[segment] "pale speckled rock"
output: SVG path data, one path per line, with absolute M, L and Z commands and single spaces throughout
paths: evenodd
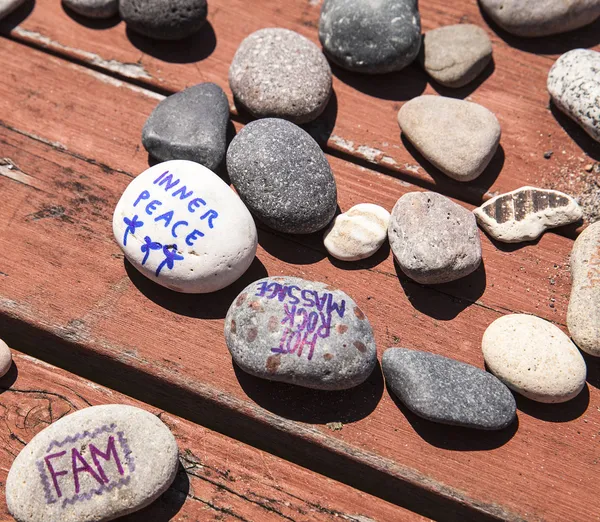
M 132 265 L 148 278 L 165 287 L 182 293 L 207 293 L 219 290 L 231 284 L 244 274 L 254 259 L 257 246 L 257 231 L 251 214 L 233 190 L 215 174 L 202 165 L 184 160 L 174 160 L 155 165 L 136 177 L 125 190 L 116 207 L 113 218 L 113 230 L 116 241 Z
M 354 206 L 344 213 L 336 217 L 324 235 L 324 244 L 329 254 L 338 259 L 345 261 L 354 261 L 367 258 L 376 253 L 386 240 L 390 216 L 389 212 L 380 206 L 367 203 L 363 203 Z
M 391 248 L 398 265 L 407 276 L 421 284 L 435 284 L 449 282 L 467 276 L 479 267 L 481 260 L 481 244 L 476 222 L 472 213 L 444 196 L 430 192 L 411 192 L 401 197 L 397 202 L 392 212 L 388 232 Z
M 514 191 L 494 197 L 473 211 L 480 226 L 493 238 L 501 242 L 514 243 L 533 240 L 539 237 L 545 230 L 569 224 L 578 221 L 582 216 L 582 210 L 573 198 L 559 191 L 543 189 L 532 187 L 523 187 Z
M 600 357 L 600 222 L 596 222 L 583 231 L 574 244 L 570 260 L 572 287 L 567 316 L 567 324 L 571 337 L 580 349 L 591 355 Z
M 537 37 L 558 34 L 579 28 L 592 23 L 600 16 L 600 0 L 479 0 L 484 12 L 488 14 L 493 21 L 508 32 L 518 36 L 531 37 Z
M 399 71 L 414 61 L 418 54 L 421 42 L 421 30 L 420 17 L 416 0 L 324 0 L 319 25 L 319 37 L 326 54 L 334 63 L 348 70 L 362 73 L 377 74 Z
M 227 345 L 235 363 L 244 371 L 258 377 L 323 390 L 340 390 L 357 386 L 367 379 L 376 365 L 376 348 L 371 326 L 364 313 L 348 295 L 325 284 L 292 277 L 271 277 L 254 282 L 242 291 L 232 304 L 225 319 L 225 336 Z
M 533 400 L 546 403 L 566 402 L 578 395 L 585 385 L 587 371 L 584 359 L 566 334 L 553 324 L 538 317 L 522 314 L 514 314 L 504 316 L 494 321 L 485 331 L 482 341 L 483 354 L 487 368 L 511 389 Z
M 84 409 L 63 417 L 40 432 L 23 448 L 13 463 L 6 482 L 6 499 L 9 511 L 18 522 L 95 522 L 112 520 L 147 506 L 167 490 L 175 478 L 178 468 L 178 448 L 174 437 L 168 428 L 154 415 L 135 407 L 123 405 L 102 405 Z
M 4 341 L 0 340 L 0 377 L 3 377 L 9 370 L 12 364 L 12 355 L 9 347 Z
M 71 9 L 75 12 L 83 16 L 91 18 L 98 18 L 100 19 L 114 17 L 118 12 L 118 0 L 62 0 L 64 5 Z
M 576 122 L 594 139 L 600 143 L 600 52 L 584 49 L 575 49 L 564 54 L 557 60 L 550 70 L 547 82 L 548 90 L 555 105 Z
M 448 176 L 458 181 L 470 181 L 478 177 L 488 165 L 497 150 L 501 134 L 500 124 L 494 114 L 483 106 L 470 102 L 440 96 L 424 95 L 413 99 L 403 105 L 398 114 L 398 122 L 404 135 L 426 159 Z
M 332 76 L 330 66 L 320 49 L 312 42 L 303 36 L 291 30 L 279 28 L 267 28 L 254 32 L 243 40 L 235 54 L 229 70 L 229 82 L 236 102 L 257 118 L 272 117 L 283 118 L 299 124 L 311 121 L 318 117 L 326 107 L 332 92 Z
M 494 376 L 474 366 L 438 355 L 432 353 L 401 348 L 390 348 L 384 352 L 382 359 L 382 369 L 387 383 L 394 393 L 413 413 L 431 421 L 447 424 L 487 430 L 500 430 L 511 424 L 516 416 L 516 402 L 510 390 Z
M 14 11 L 23 4 L 24 4 L 26 0 L 0 0 L 0 20 L 7 16 Z
M 458 88 L 466 85 L 475 79 L 482 72 L 492 59 L 492 44 L 485 31 L 476 25 L 468 24 L 458 24 L 456 25 L 446 26 L 431 30 L 425 33 L 423 41 L 422 54 L 423 65 L 426 72 L 435 80 L 446 87 Z

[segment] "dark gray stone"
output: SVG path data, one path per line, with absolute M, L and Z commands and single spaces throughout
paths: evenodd
M 120 14 L 129 29 L 151 38 L 163 40 L 177 40 L 185 38 L 200 30 L 206 21 L 207 15 L 207 0 L 120 0 L 119 5 Z
M 158 160 L 163 161 L 182 159 L 193 161 L 201 164 L 212 170 L 216 169 L 223 160 L 226 149 L 226 135 L 229 118 L 229 107 L 227 97 L 220 87 L 212 83 L 203 83 L 186 89 L 168 97 L 156 107 L 146 122 L 142 134 L 142 142 L 147 151 Z
M 325 227 L 334 216 L 337 206 L 337 189 L 328 161 L 316 142 L 307 132 L 287 120 L 268 118 L 252 122 L 245 126 L 233 140 L 227 152 L 227 168 L 232 182 L 245 204 L 256 217 L 272 228 L 285 233 L 302 234 L 315 232 Z
M 319 37 L 326 54 L 334 63 L 348 70 L 364 73 L 377 74 L 398 71 L 409 65 L 417 57 L 421 42 L 421 32 L 420 17 L 416 0 L 325 0 L 321 13 L 319 28 Z
M 78 14 L 90 18 L 96 18 L 100 19 L 114 17 L 118 12 L 118 0 L 63 0 L 63 4 Z
M 431 421 L 447 424 L 487 430 L 497 430 L 505 428 L 513 422 L 516 416 L 516 402 L 510 390 L 496 377 L 478 368 L 465 363 L 427 352 L 417 351 L 400 348 L 390 348 L 384 352 L 382 359 L 382 367 L 386 382 L 393 392 L 413 413 Z
M 334 289 L 325 284 L 292 277 L 273 277 L 259 280 L 246 287 L 232 303 L 225 320 L 225 336 L 227 345 L 235 363 L 245 372 L 264 379 L 289 383 L 315 389 L 330 390 L 340 390 L 357 386 L 367 379 L 376 365 L 376 348 L 371 326 L 365 315 L 354 301 L 342 291 Z

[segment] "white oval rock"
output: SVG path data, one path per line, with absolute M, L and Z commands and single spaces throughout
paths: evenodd
M 20 522 L 63 522 L 67 521 L 88 522 L 107 521 L 138 510 L 148 505 L 166 491 L 175 478 L 178 468 L 178 448 L 174 437 L 166 425 L 155 416 L 139 408 L 123 405 L 103 405 L 83 409 L 60 419 L 36 435 L 17 456 L 9 472 L 6 484 L 6 499 L 9 511 Z
M 113 231 L 117 242 L 130 262 L 145 276 L 167 288 L 184 293 L 206 293 L 219 290 L 233 283 L 249 268 L 255 256 L 257 245 L 257 231 L 252 216 L 240 198 L 214 173 L 202 165 L 187 160 L 174 160 L 155 165 L 136 177 L 125 190 L 115 209 L 113 220 Z
M 9 370 L 12 364 L 12 357 L 10 349 L 4 341 L 0 340 L 0 377 L 3 377 Z
M 374 204 L 365 203 L 354 206 L 344 213 L 337 216 L 324 235 L 324 244 L 329 254 L 338 259 L 345 261 L 354 261 L 367 258 L 374 254 L 383 244 L 387 237 L 387 230 L 390 218 L 390 213 L 382 207 Z
M 514 243 L 533 240 L 539 237 L 545 230 L 573 223 L 582 218 L 582 210 L 578 204 L 571 196 L 555 190 L 542 189 L 526 186 L 511 192 L 494 197 L 473 211 L 480 226 L 492 237 L 500 242 Z
M 535 316 L 523 314 L 514 314 L 504 316 L 494 321 L 485 331 L 482 341 L 484 359 L 488 369 L 511 389 L 533 400 L 546 403 L 554 403 L 565 402 L 577 396 L 584 387 L 586 378 L 586 364 L 578 349 L 560 329 L 551 323 Z

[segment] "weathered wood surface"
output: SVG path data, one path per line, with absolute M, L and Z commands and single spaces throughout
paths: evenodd
M 491 321 L 507 311 L 526 311 L 551 319 L 564 327 L 569 280 L 566 264 L 572 241 L 549 233 L 536 244 L 500 252 L 484 237 L 485 270 L 455 284 L 426 289 L 397 274 L 388 251 L 371 261 L 354 266 L 335 264 L 325 257 L 319 237 L 289 238 L 261 229 L 258 258 L 247 276 L 233 287 L 212 296 L 178 296 L 148 282 L 125 264 L 111 236 L 111 210 L 132 175 L 147 167 L 147 157 L 139 143 L 140 127 L 157 99 L 140 90 L 3 39 L 0 57 L 6 80 L 0 85 L 0 157 L 9 158 L 15 168 L 2 167 L 0 183 L 4 204 L 0 209 L 5 231 L 2 235 L 0 329 L 7 339 L 29 353 L 173 413 L 215 429 L 425 515 L 457 519 L 478 518 L 591 520 L 598 517 L 600 502 L 595 492 L 600 374 L 597 361 L 589 361 L 589 385 L 573 403 L 550 407 L 519 399 L 519 426 L 501 433 L 479 433 L 429 424 L 397 406 L 385 390 L 379 371 L 358 389 L 338 394 L 310 392 L 250 378 L 234 370 L 223 340 L 223 317 L 234 295 L 249 281 L 264 275 L 284 274 L 322 280 L 350 292 L 373 323 L 380 354 L 387 346 L 398 345 L 437 352 L 481 366 L 480 336 Z M 339 189 L 340 207 L 371 200 L 389 208 L 401 194 L 414 189 L 398 180 L 330 156 Z M 333 431 L 324 424 L 341 420 L 344 429 Z
M 342 156 L 377 165 L 381 171 L 422 186 L 431 187 L 474 204 L 496 193 L 508 191 L 529 184 L 559 188 L 580 196 L 589 191 L 593 182 L 582 169 L 593 160 L 600 160 L 600 146 L 569 120 L 550 107 L 546 86 L 547 73 L 553 62 L 564 51 L 578 47 L 600 47 L 600 21 L 584 29 L 563 36 L 532 40 L 513 37 L 484 20 L 476 1 L 421 0 L 420 5 L 423 30 L 455 23 L 474 23 L 484 28 L 493 40 L 495 64 L 488 68 L 480 81 L 455 91 L 429 82 L 427 76 L 416 64 L 397 74 L 373 77 L 354 75 L 334 67 L 334 88 L 336 96 L 315 130 L 331 151 Z M 59 2 L 37 1 L 32 11 L 31 2 L 6 21 L 2 26 L 14 39 L 41 47 L 169 94 L 202 81 L 214 81 L 229 92 L 227 78 L 229 64 L 241 40 L 256 29 L 277 26 L 293 29 L 318 43 L 318 19 L 322 2 L 318 0 L 298 0 L 284 3 L 266 0 L 254 1 L 251 7 L 244 0 L 211 0 L 208 24 L 202 33 L 181 43 L 155 42 L 130 32 L 118 18 L 107 22 L 91 22 L 66 12 Z M 464 184 L 450 180 L 430 165 L 400 137 L 396 116 L 403 102 L 422 93 L 436 93 L 464 98 L 482 104 L 498 115 L 503 131 L 500 150 L 485 173 L 476 181 Z M 550 160 L 543 158 L 546 151 L 555 152 Z

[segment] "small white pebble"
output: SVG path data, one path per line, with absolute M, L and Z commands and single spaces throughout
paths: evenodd
M 12 364 L 12 357 L 11 352 L 8 346 L 4 341 L 0 340 L 0 377 L 4 376 L 9 370 Z

